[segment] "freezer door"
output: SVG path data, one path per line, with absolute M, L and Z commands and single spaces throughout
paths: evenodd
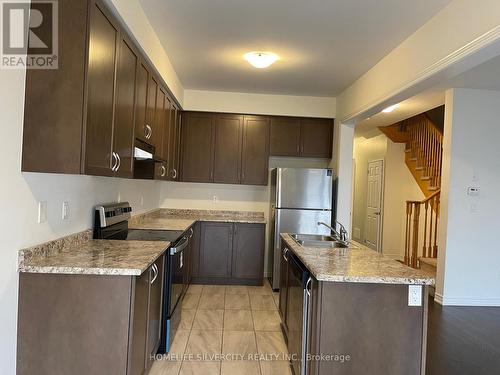
M 317 223 L 320 221 L 330 224 L 331 222 L 331 211 L 311 210 L 281 209 L 275 209 L 275 216 L 274 241 L 273 284 L 273 289 L 278 289 L 279 287 L 281 256 L 281 242 L 280 233 L 318 234 L 330 234 L 329 229 L 322 225 L 318 227 Z
M 278 168 L 277 173 L 276 189 L 277 191 L 277 202 L 276 207 L 281 208 L 319 209 L 332 209 L 332 169 L 309 169 L 287 168 Z

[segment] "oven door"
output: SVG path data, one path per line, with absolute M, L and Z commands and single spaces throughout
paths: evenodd
M 184 251 L 187 247 L 189 243 L 189 238 L 185 235 L 175 246 L 170 248 L 170 278 L 171 276 L 170 289 L 169 304 L 170 306 L 168 314 L 170 316 L 172 315 L 178 303 L 182 297 L 184 292 L 184 267 L 186 266 L 184 260 Z

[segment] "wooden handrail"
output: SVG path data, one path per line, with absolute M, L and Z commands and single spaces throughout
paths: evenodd
M 424 199 L 419 201 L 407 200 L 406 203 L 416 203 L 423 204 L 430 201 L 431 199 L 440 194 L 440 189 L 439 189 Z

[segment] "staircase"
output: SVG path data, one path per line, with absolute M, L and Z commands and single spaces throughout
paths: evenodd
M 443 133 L 431 120 L 428 116 L 424 113 L 390 126 L 379 128 L 383 133 L 394 142 L 406 144 L 405 159 L 406 164 L 426 198 L 421 201 L 406 201 L 405 249 L 404 263 L 412 267 L 425 269 L 431 272 L 435 269 L 438 247 L 438 226 L 440 207 L 440 196 L 441 176 Z

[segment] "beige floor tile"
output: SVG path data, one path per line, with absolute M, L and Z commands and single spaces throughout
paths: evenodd
M 250 309 L 250 302 L 248 294 L 227 294 L 225 297 L 225 309 Z
M 247 287 L 249 294 L 253 294 L 262 295 L 272 294 L 272 289 L 267 279 L 264 281 L 262 286 L 249 286 Z
M 179 375 L 219 375 L 221 366 L 220 362 L 216 361 L 208 362 L 184 361 L 182 364 Z
M 221 367 L 221 375 L 260 375 L 260 366 L 258 361 L 223 361 Z
M 262 375 L 292 375 L 291 369 L 288 361 L 261 361 L 260 363 Z
M 226 288 L 226 295 L 231 294 L 248 294 L 248 287 L 244 285 L 227 285 Z
M 200 300 L 198 307 L 200 309 L 224 309 L 224 303 L 225 295 L 223 294 L 202 294 Z
M 170 360 L 177 361 L 181 360 L 186 348 L 187 343 L 190 335 L 190 330 L 184 330 L 178 329 L 176 333 L 169 352 L 166 357 Z
M 277 310 L 273 297 L 271 294 L 266 295 L 262 295 L 254 294 L 255 295 L 250 295 L 251 309 L 254 310 Z
M 182 304 L 182 308 L 185 309 L 195 309 L 199 306 L 198 305 L 200 299 L 200 295 L 198 294 L 186 294 L 183 299 Z
M 254 328 L 251 311 L 249 310 L 225 310 L 224 315 L 224 330 L 231 331 L 250 331 L 254 330 Z
M 283 336 L 281 332 L 255 332 L 257 343 L 258 352 L 261 354 L 270 354 L 279 355 L 287 353 L 287 348 Z
M 223 342 L 222 353 L 225 354 L 248 355 L 254 355 L 257 353 L 257 349 L 254 331 L 224 331 L 223 336 Z
M 224 310 L 208 310 L 200 309 L 196 311 L 196 316 L 195 316 L 192 328 L 194 329 L 209 330 L 222 330 L 223 328 Z
M 225 294 L 226 285 L 204 285 L 203 289 L 202 294 Z
M 157 360 L 153 365 L 148 375 L 178 375 L 181 366 L 181 362 L 177 362 L 165 360 Z
M 196 310 L 192 309 L 182 309 L 181 315 L 181 320 L 180 322 L 179 329 L 188 330 L 192 328 L 193 321 L 196 313 Z
M 201 294 L 203 289 L 203 285 L 195 284 L 191 284 L 186 292 L 186 294 Z
M 185 353 L 187 354 L 200 355 L 212 355 L 221 353 L 222 345 L 222 331 L 194 330 L 192 330 L 188 341 Z
M 254 326 L 256 331 L 281 331 L 280 324 L 281 320 L 278 311 L 274 310 L 253 310 L 252 313 L 254 322 Z

